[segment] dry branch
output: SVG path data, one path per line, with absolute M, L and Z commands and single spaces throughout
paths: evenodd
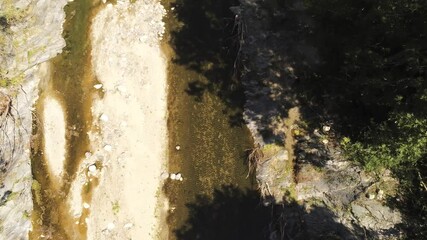
M 248 156 L 248 167 L 249 169 L 247 177 L 248 177 L 255 172 L 259 162 L 261 161 L 264 156 L 264 155 L 259 144 L 257 146 L 252 149 Z

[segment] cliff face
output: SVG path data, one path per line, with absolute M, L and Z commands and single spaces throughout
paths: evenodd
M 67 2 L 66 0 L 52 1 L 43 0 L 29 1 L 19 1 L 8 0 L 0 2 L 0 18 L 1 22 L 0 35 L 0 66 L 1 72 L 0 102 L 4 102 L 0 117 L 0 169 L 0 239 L 27 239 L 31 224 L 32 199 L 31 192 L 32 181 L 30 159 L 30 142 L 32 131 L 32 107 L 38 96 L 37 88 L 39 81 L 43 79 L 45 68 L 40 64 L 59 54 L 65 45 L 65 41 L 62 37 L 62 25 L 65 19 L 63 8 Z
M 307 118 L 317 114 L 311 107 L 300 102 L 295 89 L 299 81 L 304 81 L 304 75 L 298 75 L 299 68 L 315 68 L 319 66 L 320 60 L 317 53 L 320 50 L 311 46 L 301 36 L 301 31 L 306 31 L 311 23 L 310 17 L 305 15 L 304 7 L 301 1 L 286 1 L 286 8 L 280 5 L 283 1 L 240 0 L 241 6 L 231 9 L 236 15 L 236 20 L 240 30 L 241 42 L 240 58 L 241 62 L 241 79 L 244 86 L 247 101 L 245 105 L 244 118 L 255 140 L 256 145 L 250 160 L 256 168 L 256 177 L 267 206 L 272 203 L 278 215 L 276 224 L 277 228 L 271 234 L 271 239 L 366 239 L 367 237 L 393 239 L 399 237 L 399 230 L 395 227 L 401 220 L 401 213 L 386 206 L 386 197 L 393 196 L 397 181 L 387 172 L 376 176 L 372 176 L 343 156 L 334 128 L 334 123 L 322 118 L 315 129 L 306 124 Z

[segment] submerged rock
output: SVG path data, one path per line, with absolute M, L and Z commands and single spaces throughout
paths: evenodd
M 95 164 L 93 164 L 89 166 L 88 169 L 90 173 L 95 173 L 97 170 L 97 168 Z
M 120 85 L 116 87 L 117 91 L 121 94 L 122 94 L 122 95 L 126 93 L 127 91 L 125 87 L 121 85 Z
M 108 152 L 111 152 L 112 150 L 112 146 L 107 144 L 107 145 L 104 146 L 104 150 Z
M 170 179 L 172 180 L 183 181 L 183 178 L 181 173 L 171 173 L 170 175 Z
M 104 122 L 108 122 L 109 118 L 106 114 L 101 114 L 100 119 L 100 120 Z
M 94 88 L 97 89 L 97 90 L 102 88 L 103 86 L 103 84 L 98 84 L 94 85 Z
M 115 224 L 113 223 L 108 223 L 107 228 L 107 230 L 111 231 L 112 230 L 115 228 Z
M 133 224 L 131 223 L 126 223 L 124 226 L 125 229 L 129 229 L 133 227 Z
M 162 177 L 160 178 L 164 180 L 168 178 L 169 178 L 169 174 L 165 172 L 163 173 L 162 173 L 160 177 Z
M 85 152 L 85 156 L 86 158 L 90 158 L 92 155 L 92 153 L 90 152 Z

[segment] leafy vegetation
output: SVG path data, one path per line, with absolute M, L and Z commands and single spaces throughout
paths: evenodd
M 384 123 L 380 125 L 375 129 L 368 133 L 364 142 L 360 141 L 353 143 L 345 141 L 344 145 L 349 154 L 354 158 L 359 160 L 370 170 L 375 170 L 381 168 L 399 168 L 404 164 L 408 167 L 414 167 L 427 155 L 427 119 L 421 119 L 417 118 L 411 113 L 402 114 L 393 117 L 389 120 L 394 120 L 394 124 L 390 126 L 390 124 Z

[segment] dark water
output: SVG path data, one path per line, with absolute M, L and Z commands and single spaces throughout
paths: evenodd
M 169 167 L 171 172 L 181 172 L 184 178 L 183 182 L 169 180 L 165 183 L 164 190 L 171 203 L 168 219 L 170 230 L 170 239 L 263 239 L 266 233 L 269 216 L 268 210 L 261 206 L 259 197 L 255 187 L 247 176 L 248 168 L 245 162 L 247 150 L 252 147 L 252 141 L 247 128 L 242 122 L 242 107 L 244 100 L 241 87 L 236 77 L 237 73 L 233 67 L 236 54 L 233 29 L 234 19 L 229 7 L 238 4 L 232 1 L 213 1 L 175 0 L 177 1 L 162 1 L 169 14 L 165 19 L 167 30 L 164 50 L 172 60 L 169 64 L 169 95 L 168 99 L 169 113 L 168 123 L 169 135 Z M 176 145 L 180 145 L 180 150 L 176 150 Z
M 61 54 L 54 58 L 51 62 L 51 75 L 46 86 L 42 87 L 39 100 L 36 106 L 36 120 L 33 128 L 34 140 L 32 146 L 32 171 L 34 180 L 33 187 L 33 194 L 34 210 L 32 216 L 33 230 L 30 234 L 30 239 L 39 239 L 42 233 L 49 239 L 85 239 L 86 226 L 83 220 L 80 224 L 75 224 L 76 219 L 70 216 L 69 209 L 66 203 L 67 196 L 70 190 L 70 184 L 75 177 L 79 164 L 84 157 L 84 153 L 89 150 L 89 141 L 87 133 L 91 128 L 92 118 L 90 110 L 92 99 L 94 79 L 91 67 L 89 32 L 91 19 L 98 7 L 98 1 L 86 0 L 76 0 L 65 7 L 66 17 L 63 35 L 66 41 L 66 46 Z M 43 153 L 42 118 L 38 114 L 43 112 L 42 106 L 43 100 L 48 96 L 53 96 L 59 99 L 65 111 L 65 118 L 67 123 L 66 136 L 66 154 L 64 166 L 64 172 L 61 178 L 62 182 L 58 183 L 55 177 L 49 175 L 48 167 Z M 90 190 L 86 193 L 82 193 L 82 197 L 86 198 L 90 196 Z M 89 213 L 86 209 L 83 213 L 83 218 Z

